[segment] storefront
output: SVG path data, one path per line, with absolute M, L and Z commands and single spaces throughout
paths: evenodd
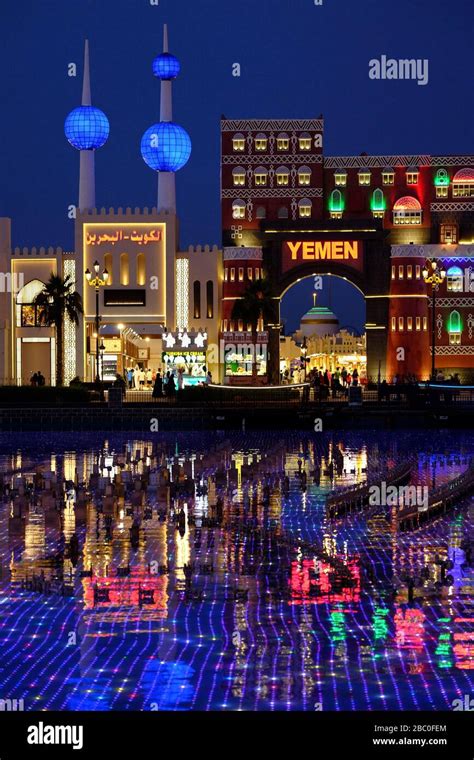
M 163 334 L 162 366 L 164 375 L 170 370 L 177 379 L 179 372 L 183 372 L 184 387 L 196 385 L 205 381 L 207 370 L 207 333 L 200 331 L 196 332 L 186 331 L 167 332 Z
M 255 334 L 249 331 L 240 332 L 223 332 L 224 360 L 224 380 L 231 383 L 240 379 L 249 381 L 254 371 L 257 378 L 266 379 L 267 369 L 268 341 L 268 332 L 260 331 Z M 252 368 L 255 363 L 255 369 Z

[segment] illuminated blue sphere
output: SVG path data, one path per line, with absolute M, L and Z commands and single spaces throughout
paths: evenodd
M 110 128 L 109 122 L 105 114 L 98 108 L 88 105 L 86 106 L 82 105 L 70 112 L 65 121 L 64 129 L 66 138 L 72 146 L 80 150 L 93 150 L 99 148 L 104 145 L 109 136 Z
M 176 172 L 186 164 L 191 154 L 191 140 L 186 130 L 179 125 L 172 122 L 160 122 L 148 128 L 141 139 L 141 154 L 146 164 L 155 171 Z
M 179 60 L 173 55 L 169 53 L 162 53 L 155 58 L 153 62 L 153 74 L 161 80 L 170 80 L 174 79 L 179 75 L 181 68 Z

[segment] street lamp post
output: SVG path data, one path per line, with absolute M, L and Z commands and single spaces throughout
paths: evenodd
M 444 280 L 446 276 L 446 272 L 442 266 L 434 259 L 427 259 L 422 273 L 425 283 L 432 286 L 432 323 L 431 327 L 432 335 L 432 358 L 431 379 L 433 383 L 436 378 L 436 334 L 435 336 L 436 328 L 435 308 L 436 306 L 436 294 L 438 287 Z
M 89 269 L 86 269 L 85 274 L 87 281 L 90 286 L 95 288 L 96 314 L 95 313 L 96 339 L 96 373 L 95 382 L 98 388 L 100 386 L 100 350 L 99 345 L 100 337 L 99 333 L 100 329 L 99 294 L 100 288 L 107 284 L 109 277 L 107 269 L 104 270 L 101 278 L 99 274 L 100 270 L 100 263 L 96 260 L 93 265 L 95 276 L 94 278 Z

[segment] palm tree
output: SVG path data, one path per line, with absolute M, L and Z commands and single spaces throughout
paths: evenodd
M 63 382 L 64 369 L 63 364 L 64 322 L 66 315 L 75 325 L 79 325 L 79 316 L 84 313 L 81 295 L 73 289 L 75 284 L 68 274 L 65 278 L 52 272 L 42 291 L 35 297 L 34 304 L 38 307 L 37 311 L 39 323 L 46 326 L 54 326 L 56 331 L 56 385 L 61 386 Z
M 250 325 L 252 332 L 252 340 L 253 346 L 256 346 L 256 336 L 259 320 L 263 320 L 264 326 L 275 320 L 275 305 L 270 284 L 265 280 L 258 279 L 252 282 L 247 288 L 242 297 L 235 301 L 232 311 L 231 320 L 242 320 L 245 326 Z M 252 364 L 252 381 L 255 381 L 257 372 L 256 368 L 255 355 Z

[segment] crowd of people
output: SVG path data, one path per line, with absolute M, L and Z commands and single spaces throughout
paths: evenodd
M 161 370 L 144 369 L 139 367 L 134 368 L 130 367 L 125 372 L 125 378 L 117 373 L 114 385 L 117 387 L 121 387 L 125 390 L 143 390 L 147 388 L 151 390 L 152 398 L 171 397 L 175 396 L 178 391 L 182 391 L 185 386 L 185 375 L 184 370 L 181 366 L 176 370 L 171 370 L 162 374 Z M 212 384 L 212 374 L 208 370 L 199 384 L 206 386 Z
M 281 373 L 281 380 L 282 384 L 288 384 L 292 382 L 307 382 L 314 390 L 315 396 L 321 398 L 327 398 L 331 392 L 333 398 L 342 394 L 347 395 L 349 386 L 357 386 L 360 382 L 358 369 L 348 370 L 344 367 L 337 367 L 335 371 L 331 373 L 328 369 L 318 368 L 312 368 L 304 377 L 304 369 L 301 378 L 295 378 L 288 369 Z

